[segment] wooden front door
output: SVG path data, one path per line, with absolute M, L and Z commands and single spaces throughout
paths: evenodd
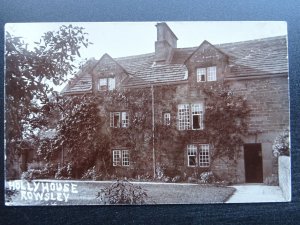
M 261 144 L 245 144 L 244 147 L 244 152 L 245 172 L 245 178 L 247 183 L 262 183 L 263 181 L 263 174 L 262 157 L 262 153 Z

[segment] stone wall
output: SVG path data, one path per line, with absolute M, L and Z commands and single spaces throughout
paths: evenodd
M 278 163 L 279 185 L 283 193 L 284 197 L 286 201 L 291 201 L 291 168 L 290 157 L 286 156 L 280 156 L 278 159 Z
M 288 86 L 288 76 L 283 76 L 281 77 L 276 77 L 261 79 L 241 80 L 237 81 L 233 81 L 230 83 L 233 89 L 240 95 L 245 96 L 251 110 L 249 127 L 251 132 L 257 132 L 261 133 L 266 132 L 273 131 L 281 132 L 289 126 L 289 109 Z

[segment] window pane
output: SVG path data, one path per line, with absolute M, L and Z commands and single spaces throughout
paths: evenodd
M 214 66 L 212 67 L 208 67 L 207 70 L 207 81 L 216 81 L 216 67 Z
M 124 128 L 128 127 L 129 122 L 128 113 L 126 112 L 122 112 L 122 127 Z
M 190 113 L 189 104 L 182 104 L 178 105 L 178 129 L 181 130 L 188 130 L 190 127 Z
M 118 128 L 120 127 L 120 112 L 114 112 L 113 121 L 113 127 Z
M 110 127 L 114 127 L 114 113 L 112 112 L 110 112 Z
M 192 120 L 193 124 L 193 129 L 200 129 L 200 116 L 198 115 L 193 115 L 193 122 Z
M 197 82 L 204 82 L 206 77 L 206 68 L 198 68 L 197 71 Z
M 209 145 L 207 144 L 201 144 L 203 145 L 199 145 L 199 166 L 202 167 L 208 167 L 210 162 L 209 151 Z
M 129 151 L 127 150 L 123 150 L 122 153 L 122 165 L 125 166 L 129 166 Z
M 99 79 L 99 86 L 98 87 L 99 91 L 103 91 L 107 90 L 107 78 L 103 78 Z
M 119 150 L 113 150 L 113 166 L 116 166 L 121 165 L 121 151 Z
M 196 160 L 197 150 L 197 146 L 195 145 L 188 145 L 187 149 L 188 153 L 188 166 L 196 166 L 196 162 L 197 164 Z
M 164 125 L 170 125 L 170 113 L 164 113 Z
M 114 90 L 115 88 L 115 78 L 108 78 L 108 90 Z
M 203 105 L 201 104 L 193 104 L 191 105 L 192 115 L 192 129 L 203 129 Z

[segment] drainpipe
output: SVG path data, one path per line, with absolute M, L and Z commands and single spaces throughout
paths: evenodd
M 155 145 L 154 147 L 155 141 L 154 142 L 155 134 L 154 136 L 155 129 L 154 108 L 154 89 L 153 85 L 151 85 L 151 89 L 152 101 L 152 147 L 153 163 L 153 177 L 155 180 L 156 176 L 156 168 L 155 151 Z

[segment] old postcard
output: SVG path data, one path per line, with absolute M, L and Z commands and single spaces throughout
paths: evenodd
M 103 205 L 126 204 L 194 204 L 217 203 L 285 202 L 291 200 L 291 170 L 290 159 L 287 25 L 284 21 L 232 22 L 122 22 L 90 23 L 8 23 L 5 27 L 5 205 Z

